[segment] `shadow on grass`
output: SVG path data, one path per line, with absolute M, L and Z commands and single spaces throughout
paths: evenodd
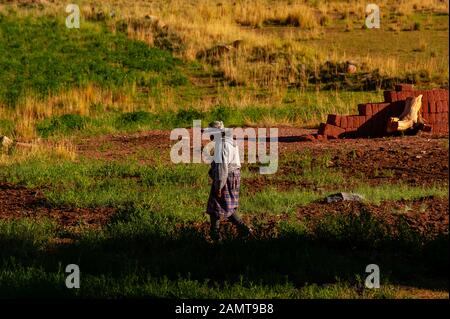
M 381 275 L 381 283 L 399 284 L 420 288 L 446 290 L 448 286 L 448 234 L 441 235 L 420 247 L 411 238 L 387 239 L 375 247 L 371 238 L 356 240 L 352 234 L 345 238 L 325 235 L 313 236 L 300 229 L 284 229 L 275 237 L 257 237 L 246 242 L 231 237 L 220 244 L 210 244 L 204 239 L 205 224 L 177 229 L 166 228 L 154 220 L 152 224 L 128 222 L 123 224 L 114 222 L 105 232 L 85 234 L 76 243 L 42 248 L 41 243 L 32 237 L 20 237 L 13 240 L 4 235 L 0 237 L 1 257 L 3 261 L 0 276 L 3 282 L 0 288 L 0 296 L 53 296 L 58 297 L 73 296 L 74 292 L 64 288 L 64 266 L 70 264 L 79 264 L 83 277 L 102 278 L 119 281 L 125 278 L 137 278 L 136 286 L 148 276 L 176 281 L 181 278 L 203 282 L 207 280 L 214 286 L 243 282 L 271 286 L 288 284 L 298 288 L 311 283 L 320 285 L 344 281 L 363 288 L 366 265 L 379 264 Z M 111 295 L 121 297 L 129 295 L 124 291 L 113 291 Z M 173 221 L 166 221 L 166 225 L 173 225 Z M 83 296 L 83 291 L 77 291 L 78 296 Z

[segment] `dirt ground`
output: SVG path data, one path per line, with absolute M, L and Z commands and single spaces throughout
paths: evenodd
M 432 239 L 440 235 L 448 233 L 449 219 L 449 204 L 447 199 L 441 199 L 430 197 L 426 197 L 412 201 L 386 201 L 378 205 L 356 202 L 343 202 L 327 203 L 315 202 L 298 208 L 296 216 L 297 220 L 307 222 L 314 228 L 328 215 L 339 215 L 348 218 L 358 217 L 363 213 L 367 214 L 367 218 L 381 222 L 386 231 L 386 235 L 395 238 L 399 223 L 406 223 L 411 230 L 418 233 L 428 239 Z M 285 214 L 275 215 L 261 214 L 252 216 L 243 216 L 243 219 L 255 229 L 255 238 L 272 238 L 277 236 L 278 226 L 279 221 L 288 220 L 289 216 Z M 179 225 L 180 229 L 185 228 L 194 228 L 199 230 L 207 237 L 209 232 L 209 222 L 198 222 L 187 225 Z M 231 224 L 224 222 L 223 232 L 223 236 L 226 237 L 230 234 L 236 236 L 236 230 L 231 228 Z
M 100 227 L 105 224 L 114 212 L 114 210 L 110 208 L 82 209 L 78 208 L 54 208 L 47 204 L 44 194 L 39 190 L 34 190 L 19 186 L 12 185 L 7 183 L 0 183 L 0 219 L 11 220 L 11 219 L 30 218 L 36 219 L 47 218 L 57 222 L 61 226 L 72 229 L 80 226 L 96 228 Z
M 347 181 L 350 182 L 351 177 L 357 175 L 363 175 L 369 185 L 400 182 L 411 185 L 429 185 L 437 183 L 448 183 L 449 170 L 448 163 L 449 156 L 448 145 L 448 135 L 437 135 L 423 134 L 416 136 L 396 137 L 365 139 L 366 138 L 331 140 L 313 138 L 317 130 L 285 127 L 279 129 L 279 149 L 280 165 L 277 174 L 282 175 L 302 173 L 290 161 L 283 162 L 283 158 L 288 154 L 297 153 L 308 150 L 312 156 L 317 158 L 327 154 L 331 159 L 328 167 L 335 167 L 343 172 Z M 121 160 L 125 157 L 132 157 L 144 164 L 151 164 L 156 160 L 152 155 L 155 151 L 159 153 L 162 161 L 170 161 L 170 148 L 177 141 L 170 141 L 170 131 L 155 130 L 126 136 L 118 135 L 104 136 L 99 138 L 82 140 L 77 145 L 80 154 L 89 158 L 115 160 Z M 274 186 L 283 189 L 293 186 L 309 186 L 302 180 L 295 182 L 290 181 L 276 182 Z M 260 176 L 247 182 L 256 188 L 273 182 L 264 176 Z
M 362 172 L 369 184 L 394 183 L 400 181 L 413 185 L 427 185 L 448 183 L 449 172 L 448 167 L 448 136 L 437 136 L 427 135 L 370 139 L 329 140 L 323 139 L 318 140 L 311 137 L 315 130 L 292 128 L 280 128 L 279 133 L 279 153 L 281 159 L 291 153 L 298 153 L 308 149 L 315 157 L 328 153 L 331 159 L 329 166 L 341 169 L 348 178 Z M 51 207 L 40 190 L 33 190 L 0 182 L 0 219 L 31 217 L 35 218 L 48 217 L 65 227 L 76 227 L 82 225 L 90 227 L 102 227 L 115 212 L 110 208 L 87 209 Z M 122 160 L 126 157 L 134 156 L 142 162 L 151 165 L 153 151 L 159 151 L 162 155 L 163 160 L 169 160 L 169 151 L 174 142 L 169 140 L 170 132 L 156 130 L 128 135 L 112 135 L 80 140 L 77 145 L 78 153 L 82 156 L 99 159 Z M 366 207 L 370 212 L 376 215 L 389 213 L 385 218 L 390 219 L 393 210 L 404 211 L 398 215 L 406 216 L 411 226 L 425 231 L 438 232 L 448 228 L 448 200 L 426 198 L 412 203 L 394 202 L 385 203 L 379 206 L 373 205 Z M 298 217 L 341 212 L 349 213 L 361 210 L 360 203 L 344 203 L 326 204 L 314 203 L 299 209 Z M 279 174 L 299 173 L 291 163 L 281 161 Z M 257 189 L 275 181 L 248 178 L 245 182 Z M 279 188 L 295 187 L 297 182 L 279 181 Z M 265 223 L 268 233 L 272 231 L 276 221 L 269 218 Z M 404 213 L 405 207 L 411 209 Z M 379 174 L 384 171 L 390 174 Z
M 353 216 L 363 211 L 368 212 L 373 218 L 381 220 L 393 226 L 400 220 L 405 221 L 412 229 L 430 237 L 448 232 L 449 215 L 448 217 L 449 205 L 448 200 L 430 197 L 427 197 L 413 201 L 387 201 L 379 205 L 368 204 L 356 202 L 347 202 L 327 203 L 315 202 L 298 208 L 297 213 L 298 220 L 321 221 L 326 215 L 337 214 L 348 216 Z M 48 218 L 55 221 L 62 227 L 72 229 L 80 226 L 97 228 L 103 226 L 114 213 L 114 209 L 108 208 L 85 209 L 75 208 L 53 208 L 47 204 L 41 191 L 28 189 L 5 183 L 0 183 L 0 219 L 38 218 Z M 286 215 L 262 215 L 255 216 L 244 216 L 245 220 L 256 227 L 256 237 L 265 238 L 276 235 L 278 222 L 290 218 Z M 208 232 L 209 222 L 180 225 L 180 227 L 193 227 L 201 230 L 206 236 Z

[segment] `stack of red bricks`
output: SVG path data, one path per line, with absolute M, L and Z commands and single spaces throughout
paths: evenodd
M 423 95 L 422 100 L 421 114 L 426 124 L 430 125 L 433 133 L 449 133 L 448 113 L 449 91 L 445 89 L 419 90 L 415 90 L 412 85 L 404 84 L 400 84 L 395 86 L 395 91 L 384 91 L 384 102 L 358 104 L 358 115 L 344 115 L 328 114 L 327 123 L 321 123 L 318 132 L 319 135 L 324 135 L 330 138 L 359 137 L 378 137 L 387 135 L 386 129 L 388 121 L 390 117 L 399 117 L 403 111 L 405 106 L 405 102 L 408 97 Z

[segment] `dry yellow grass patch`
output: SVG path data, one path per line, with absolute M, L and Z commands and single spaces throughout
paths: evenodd
M 34 158 L 45 159 L 54 159 L 69 160 L 73 161 L 77 159 L 77 150 L 70 140 L 64 139 L 57 142 L 44 142 L 39 140 L 35 140 L 27 144 L 23 143 L 12 147 L 9 152 L 0 151 L 0 166 L 4 165 L 5 166 L 20 163 Z
M 437 55 L 406 62 L 400 57 L 388 54 L 383 56 L 355 54 L 351 55 L 342 50 L 310 46 L 309 39 L 326 38 L 327 24 L 342 20 L 348 23 L 348 28 L 360 28 L 364 20 L 366 3 L 356 0 L 345 1 L 329 0 L 308 1 L 304 0 L 205 0 L 201 1 L 195 0 L 107 0 L 100 2 L 89 0 L 81 0 L 82 24 L 102 19 L 114 33 L 119 22 L 126 20 L 128 37 L 144 41 L 151 46 L 155 45 L 155 35 L 162 30 L 169 30 L 177 35 L 183 43 L 183 50 L 173 53 L 186 61 L 196 60 L 198 53 L 220 44 L 229 44 L 236 40 L 242 40 L 242 45 L 219 58 L 214 68 L 222 72 L 225 79 L 237 85 L 244 84 L 246 88 L 240 89 L 218 86 L 213 98 L 199 98 L 191 103 L 202 109 L 208 109 L 217 104 L 244 107 L 258 105 L 276 106 L 281 105 L 289 85 L 299 80 L 299 65 L 304 64 L 316 69 L 326 60 L 343 61 L 356 58 L 359 62 L 367 64 L 370 69 L 379 69 L 382 74 L 397 77 L 402 70 L 427 70 L 431 73 L 444 73 L 448 78 L 448 71 L 442 69 L 442 65 L 448 65 L 448 56 Z M 27 140 L 36 137 L 35 122 L 47 117 L 69 113 L 93 115 L 92 105 L 100 104 L 112 109 L 132 111 L 140 107 L 135 101 L 136 87 L 131 87 L 118 94 L 91 85 L 84 88 L 67 90 L 42 101 L 29 94 L 14 111 L 0 106 L 0 116 L 14 119 L 17 131 Z M 384 16 L 391 12 L 402 14 L 401 19 L 406 19 L 414 13 L 420 11 L 446 13 L 449 7 L 449 1 L 431 0 L 377 0 Z M 0 12 L 6 13 L 12 8 L 20 15 L 52 15 L 64 18 L 66 3 L 45 1 L 42 10 L 24 9 L 16 3 L 0 5 Z M 146 110 L 177 110 L 177 93 L 172 87 L 162 87 L 160 97 L 149 96 L 144 102 Z M 282 32 L 266 32 L 260 27 L 267 24 L 293 26 L 291 31 Z M 430 48 L 426 38 L 416 44 L 422 51 Z M 264 88 L 267 94 L 262 97 L 253 92 L 257 88 Z M 145 23 L 149 18 L 153 23 Z M 338 107 L 342 111 L 343 104 Z
M 77 114 L 86 116 L 95 115 L 103 111 L 95 109 L 95 105 L 106 106 L 109 110 L 114 109 L 127 112 L 134 111 L 136 106 L 132 99 L 133 95 L 132 88 L 128 88 L 121 92 L 114 92 L 89 84 L 85 87 L 79 88 L 72 88 L 44 98 L 38 98 L 35 94 L 29 93 L 13 108 L 0 105 L 0 116 L 14 121 L 16 135 L 13 137 L 19 137 L 24 140 L 33 140 L 36 136 L 35 126 L 38 121 L 54 116 L 59 116 L 65 114 Z

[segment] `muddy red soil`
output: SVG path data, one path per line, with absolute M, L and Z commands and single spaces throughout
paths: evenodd
M 387 184 L 399 182 L 415 185 L 448 184 L 448 136 L 436 136 L 424 134 L 416 136 L 367 139 L 328 140 L 311 138 L 315 130 L 296 128 L 279 128 L 279 138 L 280 167 L 275 179 L 261 176 L 243 181 L 249 189 L 259 190 L 271 183 L 282 190 L 299 186 L 315 189 L 316 185 L 306 182 L 301 178 L 296 181 L 284 178 L 287 174 L 294 175 L 302 173 L 301 168 L 288 156 L 306 151 L 316 158 L 326 154 L 330 159 L 328 166 L 343 172 L 347 187 L 355 175 L 362 176 L 370 184 Z M 109 208 L 82 209 L 76 208 L 53 208 L 49 206 L 41 192 L 0 182 L 0 219 L 31 217 L 35 218 L 48 217 L 56 221 L 64 227 L 76 227 L 80 225 L 99 227 L 105 224 L 115 210 Z M 170 148 L 175 142 L 170 140 L 170 131 L 156 130 L 128 135 L 109 135 L 77 141 L 78 154 L 85 157 L 112 160 L 122 160 L 130 156 L 150 166 L 154 160 L 153 154 L 158 154 L 159 160 L 170 161 Z M 448 227 L 448 200 L 429 199 L 424 202 L 414 202 L 412 211 L 401 215 L 410 216 L 419 205 L 427 205 L 429 213 L 426 211 L 412 218 L 412 227 L 436 227 L 426 225 L 435 218 L 441 232 L 443 227 Z M 342 204 L 312 204 L 299 209 L 299 216 L 311 214 L 328 213 L 335 211 L 344 212 L 358 211 L 361 204 Z M 407 207 L 406 203 L 398 202 L 379 206 L 371 205 L 367 206 L 376 213 L 380 210 L 392 211 L 395 205 Z M 261 224 L 268 229 L 275 229 L 275 222 L 272 217 Z
M 445 199 L 427 197 L 413 201 L 387 201 L 378 205 L 355 202 L 322 203 L 318 202 L 299 207 L 296 215 L 297 219 L 314 223 L 321 221 L 324 217 L 332 215 L 351 216 L 356 216 L 364 211 L 370 214 L 373 218 L 393 227 L 401 220 L 406 222 L 409 227 L 427 237 L 434 237 L 440 234 L 448 234 L 449 213 L 449 201 Z M 0 182 L 0 219 L 10 219 L 30 218 L 37 219 L 45 217 L 55 221 L 62 227 L 72 229 L 80 226 L 97 228 L 105 225 L 114 212 L 111 208 L 82 209 L 78 208 L 53 208 L 48 205 L 43 194 L 39 191 Z M 277 215 L 261 214 L 260 215 L 244 216 L 244 220 L 254 227 L 256 237 L 263 238 L 277 237 L 279 221 L 289 219 L 289 215 L 283 214 Z M 179 225 L 185 230 L 194 228 L 207 235 L 209 227 L 208 222 Z M 224 231 L 236 235 L 236 231 L 228 223 Z
M 448 164 L 449 156 L 447 135 L 438 135 L 422 134 L 415 136 L 396 137 L 365 139 L 366 138 L 331 140 L 313 138 L 316 130 L 308 129 L 281 127 L 279 131 L 279 168 L 276 175 L 268 176 L 259 176 L 247 179 L 245 184 L 255 191 L 259 190 L 266 186 L 271 185 L 281 190 L 289 189 L 294 187 L 317 188 L 315 184 L 301 179 L 288 179 L 285 175 L 301 176 L 302 168 L 289 158 L 289 154 L 297 154 L 308 151 L 316 159 L 325 156 L 330 158 L 328 167 L 333 168 L 342 173 L 344 178 L 344 186 L 351 187 L 355 181 L 355 177 L 371 185 L 377 185 L 389 183 L 401 183 L 416 186 L 424 186 L 436 184 L 448 184 L 449 170 Z M 79 153 L 89 158 L 116 160 L 122 160 L 126 157 L 132 157 L 144 164 L 152 165 L 155 159 L 152 155 L 156 153 L 160 156 L 159 160 L 170 162 L 170 147 L 176 142 L 170 140 L 170 131 L 155 130 L 126 136 L 114 135 L 80 141 L 78 145 Z
M 427 178 L 432 177 L 442 182 L 448 178 L 448 135 L 437 135 L 423 134 L 415 136 L 396 137 L 365 139 L 366 138 L 330 140 L 313 138 L 317 130 L 300 128 L 280 127 L 279 132 L 279 153 L 281 160 L 291 153 L 297 153 L 308 150 L 316 157 L 326 154 L 331 156 L 336 165 L 352 172 L 362 171 L 369 176 L 376 177 L 375 170 L 392 169 L 396 179 L 400 177 L 405 179 L 410 175 Z M 169 162 L 171 146 L 177 141 L 170 141 L 170 131 L 158 130 L 154 130 L 128 135 L 109 135 L 81 140 L 77 142 L 78 154 L 90 158 L 117 160 L 122 160 L 126 157 L 134 157 L 143 162 L 152 161 L 152 157 L 141 153 L 156 151 L 160 154 L 162 160 Z M 193 132 L 189 130 L 191 137 Z
M 413 201 L 386 201 L 378 205 L 356 202 L 347 202 L 325 203 L 315 202 L 298 208 L 296 215 L 297 220 L 307 222 L 313 229 L 318 225 L 328 216 L 344 216 L 344 218 L 357 217 L 364 212 L 373 220 L 381 222 L 387 235 L 394 239 L 400 222 L 406 223 L 410 229 L 421 235 L 425 239 L 432 239 L 440 235 L 448 235 L 449 228 L 449 203 L 447 199 L 427 197 Z M 108 208 L 82 209 L 78 208 L 53 208 L 48 205 L 42 192 L 38 190 L 33 190 L 5 183 L 0 183 L 0 219 L 10 220 L 14 219 L 29 218 L 35 219 L 46 218 L 56 221 L 58 225 L 64 229 L 75 231 L 81 227 L 87 227 L 98 228 L 104 226 L 114 213 L 114 209 Z M 255 229 L 255 238 L 277 238 L 279 230 L 279 222 L 292 218 L 285 214 L 274 215 L 268 214 L 259 214 L 243 216 L 244 220 Z M 178 224 L 180 231 L 190 231 L 194 230 L 208 237 L 209 229 L 209 222 Z M 225 238 L 237 236 L 236 228 L 225 222 L 222 230 Z
M 448 159 L 449 161 L 448 140 L 445 136 L 420 135 L 422 136 L 367 139 L 334 140 L 311 142 L 280 142 L 280 159 L 278 172 L 273 176 L 257 176 L 246 181 L 249 189 L 258 190 L 268 185 L 284 190 L 295 187 L 317 189 L 318 185 L 301 178 L 293 180 L 285 177 L 289 176 L 301 176 L 303 172 L 302 168 L 295 159 L 289 159 L 289 154 L 298 154 L 308 149 L 312 157 L 312 166 L 319 159 L 325 156 L 329 159 L 325 166 L 332 171 L 342 173 L 343 179 L 341 186 L 350 187 L 359 181 L 372 185 L 401 183 L 413 186 L 448 185 L 449 172 Z M 334 189 L 333 185 L 325 185 L 324 189 Z
M 449 204 L 448 199 L 428 197 L 412 201 L 385 201 L 379 205 L 369 204 L 358 202 L 339 202 L 331 204 L 325 203 L 316 203 L 301 207 L 297 210 L 297 217 L 302 220 L 322 220 L 327 216 L 333 215 L 350 216 L 356 216 L 362 212 L 368 213 L 372 218 L 392 227 L 393 231 L 400 222 L 406 222 L 410 229 L 414 230 L 423 236 L 430 237 L 434 237 L 441 234 L 448 234 L 449 213 Z
M 409 229 L 417 234 L 424 240 L 430 240 L 442 235 L 449 235 L 449 203 L 447 199 L 427 197 L 413 201 L 386 201 L 378 205 L 359 202 L 312 203 L 298 208 L 296 215 L 297 220 L 302 221 L 310 225 L 313 234 L 315 228 L 320 227 L 326 217 L 335 216 L 340 216 L 346 219 L 357 218 L 366 213 L 365 219 L 377 223 L 377 232 L 383 231 L 386 237 L 393 239 L 397 238 L 400 227 L 407 225 Z M 243 216 L 244 221 L 253 227 L 256 238 L 273 238 L 278 236 L 279 222 L 285 220 L 291 220 L 287 214 L 274 215 L 266 214 Z M 188 224 L 179 225 L 180 230 L 195 229 L 207 237 L 209 232 L 209 222 L 197 222 Z M 236 237 L 238 231 L 229 223 L 224 221 L 221 230 L 225 238 Z
M 163 156 L 170 160 L 170 149 L 174 142 L 170 140 L 170 131 L 155 130 L 129 135 L 108 135 L 79 140 L 76 146 L 79 154 L 91 159 L 122 160 L 128 157 L 136 156 L 141 162 L 150 164 L 153 163 L 153 159 L 146 156 L 138 156 L 144 151 L 156 151 L 161 152 Z
M 66 228 L 88 227 L 97 228 L 105 224 L 115 211 L 110 208 L 81 209 L 79 208 L 53 208 L 47 204 L 45 197 L 40 190 L 36 190 L 28 189 L 24 187 L 16 186 L 6 183 L 0 183 L 0 219 L 12 220 L 13 219 L 29 218 L 36 219 L 47 218 L 57 222 L 59 226 Z

